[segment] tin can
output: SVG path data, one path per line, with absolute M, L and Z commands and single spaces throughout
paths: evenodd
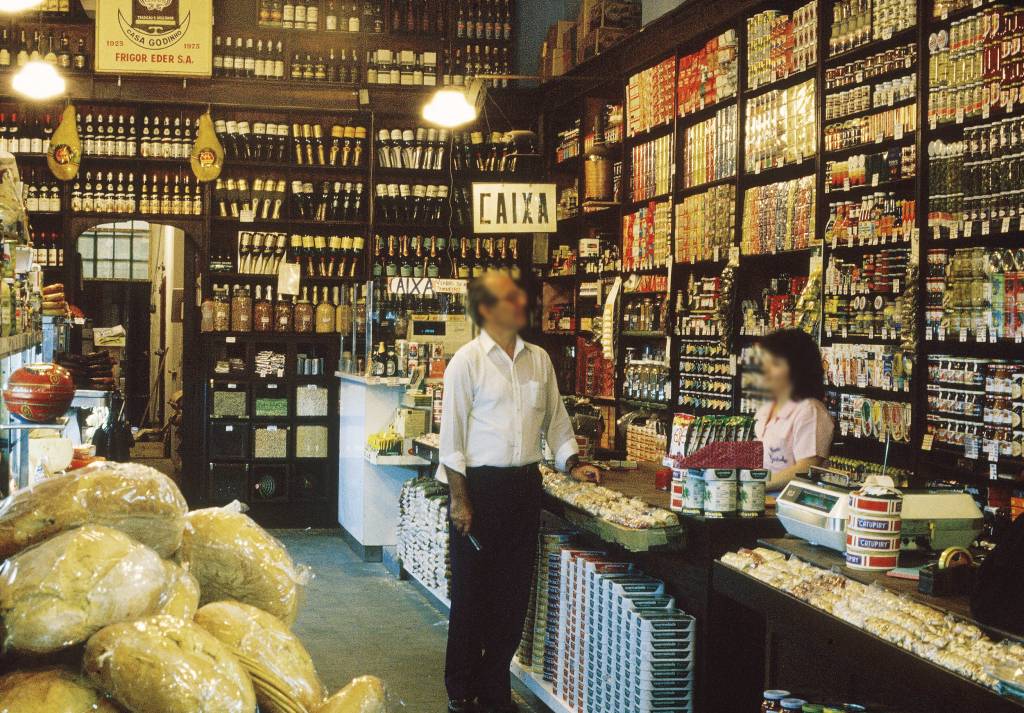
M 703 473 L 704 487 L 704 508 L 705 516 L 711 518 L 720 518 L 735 514 L 738 506 L 738 490 L 737 473 L 735 469 L 705 469 Z
M 770 477 L 770 471 L 763 469 L 741 469 L 739 475 L 738 506 L 740 516 L 748 518 L 757 517 L 764 514 L 766 507 L 766 485 Z
M 705 494 L 705 485 L 703 477 L 703 472 L 699 469 L 687 469 L 682 494 L 682 512 L 689 514 L 699 514 L 703 511 Z

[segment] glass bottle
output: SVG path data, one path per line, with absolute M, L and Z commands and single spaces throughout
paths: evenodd
M 339 300 L 339 288 L 335 286 L 335 301 L 336 305 L 335 314 L 335 331 L 343 335 L 350 334 L 352 327 L 352 308 L 348 301 L 346 292 L 341 292 Z
M 329 288 L 325 286 L 322 292 L 322 298 L 316 307 L 315 314 L 315 331 L 318 333 L 330 333 L 334 331 L 335 327 L 335 305 L 331 303 L 329 296 Z
M 231 330 L 238 332 L 248 332 L 252 331 L 253 316 L 253 301 L 248 286 L 243 286 L 235 285 L 232 292 L 231 305 Z
M 268 285 L 265 300 L 261 296 L 261 287 L 257 285 L 255 302 L 253 308 L 253 330 L 259 332 L 269 332 L 273 330 L 274 324 L 274 309 L 272 305 L 272 294 L 273 288 Z
M 231 307 L 228 295 L 228 290 L 226 286 L 214 287 L 214 298 L 213 325 L 214 331 L 229 331 L 231 326 Z
M 314 308 L 308 297 L 308 288 L 304 288 L 301 297 L 294 307 L 294 317 L 293 319 L 295 332 L 300 333 L 308 333 L 313 331 L 314 325 Z
M 274 308 L 274 328 L 276 332 L 289 332 L 293 331 L 294 317 L 293 318 L 294 311 L 291 302 L 282 296 L 279 296 Z

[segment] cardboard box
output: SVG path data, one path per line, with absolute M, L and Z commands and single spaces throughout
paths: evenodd
M 164 441 L 151 441 L 137 442 L 130 448 L 130 456 L 133 460 L 140 459 L 161 459 L 165 457 L 165 446 Z
M 635 29 L 610 28 L 605 27 L 593 30 L 587 35 L 579 39 L 576 55 L 577 64 L 582 62 L 603 52 L 635 32 Z
M 597 28 L 638 29 L 641 25 L 642 10 L 640 4 L 624 0 L 585 0 L 581 9 L 579 27 L 582 34 L 588 34 Z

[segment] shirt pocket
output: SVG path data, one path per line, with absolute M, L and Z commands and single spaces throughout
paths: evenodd
M 540 381 L 532 380 L 525 383 L 520 386 L 521 401 L 522 407 L 524 412 L 528 412 L 543 413 L 546 407 L 545 391 L 544 386 Z

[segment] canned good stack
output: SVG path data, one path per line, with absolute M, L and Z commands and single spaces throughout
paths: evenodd
M 902 492 L 890 487 L 877 485 L 867 485 L 849 495 L 850 510 L 846 530 L 846 563 L 852 569 L 871 571 L 887 571 L 898 567 L 902 518 Z
M 448 523 L 447 490 L 444 485 L 433 479 L 416 479 L 407 482 L 402 489 L 399 500 L 400 510 L 397 528 L 397 555 L 403 567 L 428 589 L 446 598 L 450 597 L 450 568 L 448 560 Z

